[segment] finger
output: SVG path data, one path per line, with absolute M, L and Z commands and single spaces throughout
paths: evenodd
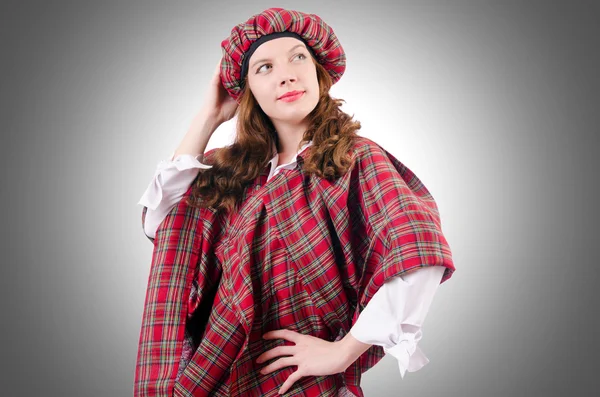
M 256 359 L 256 363 L 260 363 L 265 362 L 275 357 L 286 355 L 293 355 L 295 346 L 279 346 L 269 350 L 262 354 Z
M 287 392 L 297 380 L 299 380 L 302 376 L 300 372 L 300 370 L 297 370 L 288 377 L 280 389 L 278 393 L 283 394 Z
M 213 81 L 218 82 L 220 82 L 220 70 L 221 60 L 220 58 L 218 62 L 216 65 L 213 75 Z
M 291 330 L 287 329 L 282 329 L 280 330 L 269 331 L 263 335 L 263 338 L 267 339 L 271 339 L 282 338 L 296 343 L 300 340 L 298 339 L 303 336 L 303 335 Z
M 265 374 L 267 374 L 274 371 L 288 366 L 295 365 L 296 365 L 296 362 L 294 357 L 284 357 L 286 358 L 281 358 L 274 362 L 268 365 L 261 370 L 260 369 L 260 373 Z

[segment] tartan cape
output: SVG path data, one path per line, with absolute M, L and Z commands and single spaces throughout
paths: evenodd
M 449 245 L 443 234 L 437 206 L 431 194 L 415 174 L 392 155 L 372 140 L 360 135 L 353 149 L 354 163 L 345 175 L 332 182 L 314 175 L 305 174 L 302 165 L 309 147 L 299 154 L 296 169 L 283 169 L 267 183 L 268 166 L 244 192 L 239 210 L 228 216 L 211 208 L 197 209 L 185 204 L 191 188 L 160 224 L 156 232 L 140 332 L 133 391 L 135 397 L 166 396 L 277 396 L 278 389 L 297 368 L 291 365 L 262 376 L 258 371 L 281 356 L 260 364 L 253 362 L 259 355 L 279 345 L 294 345 L 285 339 L 261 339 L 265 332 L 285 328 L 331 341 L 339 340 L 346 335 L 374 294 L 389 279 L 424 266 L 442 266 L 446 268 L 441 283 L 449 279 L 455 270 Z M 376 364 L 385 354 L 381 346 L 373 345 L 342 373 L 325 376 L 306 376 L 295 382 L 285 396 L 364 396 L 360 385 L 361 374 Z M 210 164 L 214 149 L 205 153 L 205 160 Z M 142 213 L 143 224 L 147 208 Z

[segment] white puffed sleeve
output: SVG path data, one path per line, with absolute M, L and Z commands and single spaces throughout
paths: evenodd
M 180 200 L 198 174 L 200 168 L 207 169 L 213 166 L 202 163 L 203 157 L 203 153 L 196 156 L 189 154 L 182 154 L 173 159 L 174 152 L 170 155 L 170 160 L 161 160 L 158 165 L 152 180 L 140 199 L 138 204 L 148 208 L 147 211 L 144 224 L 144 233 L 151 239 L 155 237 L 155 233 L 159 225 L 169 212 Z
M 384 283 L 374 295 L 360 314 L 356 322 L 350 331 L 355 338 L 364 343 L 382 346 L 386 354 L 390 354 L 397 359 L 402 379 L 406 372 L 416 372 L 430 361 L 417 345 L 422 336 L 422 325 L 445 270 L 443 266 L 426 266 L 419 269 L 391 279 Z

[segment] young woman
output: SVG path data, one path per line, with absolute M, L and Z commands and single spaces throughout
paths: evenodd
M 141 200 L 143 229 L 154 247 L 139 344 L 134 387 L 135 396 L 272 396 L 278 393 L 297 396 L 362 396 L 360 376 L 389 352 L 398 360 L 401 377 L 424 366 L 429 361 L 416 345 L 422 335 L 421 327 L 438 285 L 450 278 L 455 269 L 434 199 L 415 174 L 374 141 L 356 134 L 361 125 L 339 109 L 342 101 L 329 97 L 329 88 L 340 79 L 345 69 L 345 54 L 333 30 L 316 15 L 272 7 L 234 27 L 222 44 L 223 57 L 217 66 L 207 100 L 180 145 L 168 161 L 162 161 Z M 235 143 L 203 153 L 213 131 L 237 114 Z

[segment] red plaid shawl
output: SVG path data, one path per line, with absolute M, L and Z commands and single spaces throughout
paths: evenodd
M 192 187 L 160 224 L 156 234 L 140 334 L 133 396 L 278 396 L 277 391 L 296 367 L 289 366 L 263 376 L 258 371 L 268 363 L 257 364 L 253 361 L 262 353 L 278 345 L 293 344 L 284 339 L 264 340 L 261 336 L 268 331 L 285 328 L 331 341 L 346 335 L 370 299 L 386 280 L 416 268 L 427 266 L 446 266 L 442 283 L 449 279 L 455 270 L 449 246 L 442 232 L 438 209 L 432 196 L 416 175 L 383 148 L 368 138 L 360 137 L 354 149 L 355 160 L 350 172 L 333 182 L 304 174 L 301 165 L 309 147 L 299 155 L 298 168 L 282 171 L 267 183 L 268 167 L 246 191 L 239 211 L 229 217 L 210 209 L 194 209 L 184 203 Z M 384 355 L 382 346 L 373 345 L 343 373 L 326 376 L 306 376 L 294 383 L 286 396 L 337 396 L 343 389 L 362 397 L 360 385 L 361 374 L 377 363 Z M 214 149 L 205 154 L 208 163 Z M 143 223 L 147 208 L 141 213 Z

